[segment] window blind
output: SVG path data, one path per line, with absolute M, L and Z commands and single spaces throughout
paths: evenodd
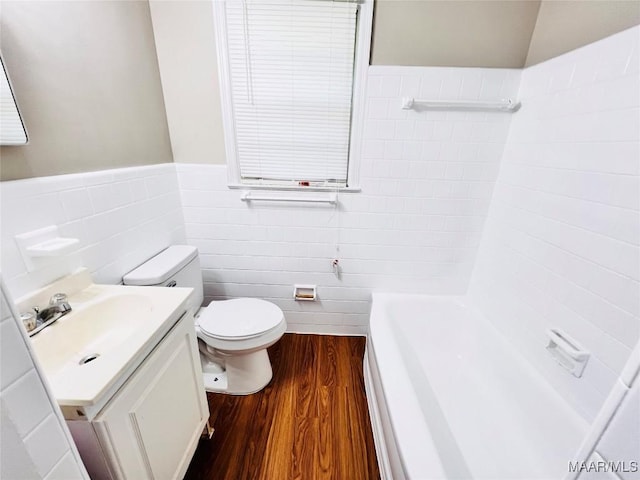
M 357 12 L 357 4 L 345 1 L 317 0 L 226 0 L 226 16 L 231 98 L 235 128 L 235 146 L 241 182 L 245 184 L 307 182 L 311 184 L 343 186 L 347 184 Z

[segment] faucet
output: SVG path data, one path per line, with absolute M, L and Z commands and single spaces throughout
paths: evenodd
M 56 293 L 50 298 L 48 306 L 42 309 L 38 307 L 33 308 L 35 315 L 31 312 L 20 314 L 29 336 L 33 336 L 65 315 L 72 311 L 72 307 L 67 300 L 67 295 L 63 293 Z

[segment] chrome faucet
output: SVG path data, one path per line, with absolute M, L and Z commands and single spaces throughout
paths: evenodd
M 35 315 L 30 312 L 21 314 L 21 318 L 30 337 L 34 335 L 55 322 L 62 317 L 72 311 L 72 307 L 67 300 L 67 295 L 63 293 L 56 293 L 50 298 L 48 306 L 42 309 L 38 307 L 33 308 Z

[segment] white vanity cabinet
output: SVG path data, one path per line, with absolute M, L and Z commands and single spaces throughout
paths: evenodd
M 159 480 L 183 478 L 209 416 L 207 401 L 204 390 L 192 315 L 186 313 L 156 347 L 106 405 L 90 422 L 69 422 L 83 459 L 93 480 L 104 479 L 155 479 Z
M 63 413 L 91 480 L 162 480 L 181 479 L 184 475 L 209 417 L 192 310 L 188 305 L 194 289 L 94 284 L 87 268 L 81 269 L 21 298 L 16 303 L 19 311 L 28 312 L 35 305 L 48 305 L 57 292 L 66 292 L 71 310 L 31 338 L 31 345 L 37 356 L 54 397 Z

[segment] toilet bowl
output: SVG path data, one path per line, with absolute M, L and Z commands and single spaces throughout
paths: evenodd
M 278 341 L 286 331 L 286 323 L 282 312 L 279 307 L 267 301 L 250 298 L 241 298 L 228 300 L 211 302 L 207 307 L 200 310 L 196 318 L 196 331 L 199 341 L 205 388 L 211 391 L 225 391 L 236 394 L 248 394 L 257 392 L 266 386 L 272 378 L 272 370 L 266 349 Z M 219 372 L 220 364 L 224 364 L 225 371 Z
M 241 395 L 250 394 L 262 390 L 272 379 L 272 371 L 267 349 L 281 338 L 286 329 L 286 321 L 282 310 L 271 302 L 253 298 L 240 298 L 210 302 L 207 307 L 201 307 L 203 299 L 203 286 L 197 249 L 191 246 L 177 245 L 168 248 L 123 277 L 123 284 L 174 287 L 190 287 L 195 290 L 189 300 L 188 308 L 194 312 L 195 328 L 198 339 L 204 386 L 207 391 Z

